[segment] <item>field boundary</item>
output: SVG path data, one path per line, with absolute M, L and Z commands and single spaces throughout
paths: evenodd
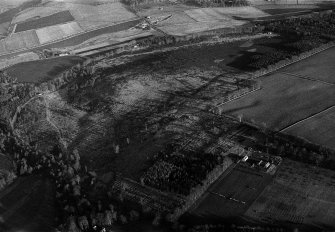
M 335 107 L 335 105 L 334 105 L 327 107 L 327 108 L 320 111 L 309 116 L 294 123 L 279 130 L 279 132 L 284 132 L 284 130 L 286 130 L 294 126 L 310 119 L 331 109 Z
M 225 101 L 215 106 L 218 107 L 219 107 L 230 102 L 238 99 L 254 92 L 258 91 L 262 89 L 261 87 L 254 89 L 250 91 L 247 91 L 243 93 L 235 98 L 231 99 L 227 101 Z
M 306 75 L 301 75 L 288 72 L 283 72 L 277 71 L 277 73 L 279 73 L 294 77 L 302 79 L 311 81 L 318 82 L 329 85 L 335 85 L 335 83 L 330 82 L 321 80 L 319 79 L 312 78 Z

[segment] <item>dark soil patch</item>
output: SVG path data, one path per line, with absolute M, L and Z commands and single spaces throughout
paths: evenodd
M 75 20 L 69 11 L 63 11 L 55 14 L 37 19 L 24 22 L 17 24 L 17 26 L 15 32 L 27 31 L 28 30 L 41 28 L 54 25 L 61 24 Z

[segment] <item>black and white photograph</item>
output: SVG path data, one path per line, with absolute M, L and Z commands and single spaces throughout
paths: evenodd
M 335 232 L 335 0 L 0 0 L 0 232 Z

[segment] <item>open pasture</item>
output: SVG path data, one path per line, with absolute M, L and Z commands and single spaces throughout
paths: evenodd
M 199 22 L 225 21 L 232 18 L 256 18 L 261 17 L 268 16 L 268 14 L 256 8 L 248 6 L 249 7 L 237 7 L 215 8 L 206 8 L 194 9 L 185 11 L 185 13 L 189 15 L 190 17 Z
M 36 33 L 41 44 L 43 44 L 51 42 L 57 40 L 83 32 L 83 31 L 79 25 L 75 22 L 71 22 L 69 23 L 52 26 L 47 27 L 36 30 Z
M 334 77 L 335 69 L 334 61 L 335 57 L 335 47 L 327 50 L 300 61 L 285 67 L 279 70 L 282 72 L 289 73 L 300 76 L 319 80 L 334 83 L 335 85 L 335 75 Z
M 47 81 L 55 77 L 59 74 L 73 66 L 84 60 L 83 58 L 75 56 L 63 56 L 65 57 L 60 57 L 48 59 L 41 60 L 31 61 L 26 62 L 17 64 L 10 67 L 6 70 L 11 76 L 16 77 L 18 82 L 25 82 L 38 83 L 42 82 Z
M 275 130 L 280 130 L 286 127 L 321 111 L 335 104 L 335 99 L 328 96 L 334 96 L 335 92 L 335 86 L 321 82 L 303 79 L 298 77 L 281 73 L 274 73 L 257 79 L 261 82 L 262 89 L 235 100 L 221 106 L 224 113 L 230 114 L 235 116 L 239 116 L 258 125 L 268 127 Z
M 41 28 L 65 23 L 72 21 L 74 21 L 74 19 L 69 11 L 62 11 L 48 16 L 33 20 L 24 22 L 17 24 L 17 26 L 15 32 L 18 32 Z
M 81 5 L 69 4 L 69 8 L 71 13 L 75 19 L 84 30 L 87 30 L 106 25 L 114 24 L 119 22 L 134 19 L 138 17 L 135 14 L 126 9 L 124 5 L 120 3 L 114 3 L 110 4 L 106 4 L 94 6 L 86 5 Z
M 204 196 L 199 199 L 197 203 L 189 210 L 188 214 L 199 219 L 199 222 L 213 222 L 225 220 L 242 216 L 248 208 L 264 189 L 271 181 L 273 177 L 268 174 L 257 171 L 250 168 L 244 167 L 237 163 L 237 166 L 229 168 L 207 191 Z M 185 219 L 187 221 L 187 215 Z
M 309 226 L 313 226 L 321 228 L 326 228 L 330 231 L 334 229 L 335 213 L 335 172 L 328 170 L 289 160 L 284 159 L 278 170 L 273 182 L 269 185 L 260 196 L 250 207 L 244 216 L 259 222 L 270 223 L 293 223 L 298 224 L 303 223 Z

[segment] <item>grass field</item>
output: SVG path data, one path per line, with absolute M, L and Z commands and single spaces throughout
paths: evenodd
M 334 77 L 335 70 L 335 66 L 333 61 L 335 58 L 335 48 L 332 48 L 312 56 L 308 58 L 288 66 L 280 70 L 281 72 L 290 73 L 292 74 L 324 81 L 328 82 L 335 83 L 335 75 Z
M 207 191 L 203 197 L 192 207 L 188 213 L 192 218 L 197 217 L 197 223 L 206 222 L 217 222 L 225 220 L 230 220 L 233 218 L 237 218 L 243 215 L 248 208 L 264 189 L 271 181 L 272 177 L 267 174 L 259 172 L 250 168 L 244 167 L 238 164 L 235 168 L 231 169 L 232 167 L 225 172 L 229 173 L 224 173 Z M 187 220 L 187 214 L 185 220 Z
M 283 132 L 296 136 L 303 138 L 310 142 L 331 148 L 335 150 L 335 133 L 334 135 L 335 127 L 334 123 L 335 119 L 335 108 L 333 107 L 321 113 L 313 117 L 312 117 L 284 130 Z
M 87 30 L 105 25 L 115 24 L 116 23 L 137 18 L 137 16 L 125 8 L 124 4 L 118 3 L 114 3 L 110 4 L 106 4 L 94 6 L 86 5 L 74 5 L 69 7 L 72 15 L 81 27 L 85 30 Z
M 15 32 L 27 31 L 28 30 L 41 28 L 55 25 L 60 24 L 66 23 L 74 20 L 74 19 L 69 11 L 62 11 L 45 17 L 34 20 L 29 21 L 20 23 L 18 24 L 17 25 Z
M 274 180 L 264 191 L 261 195 L 251 206 L 246 213 L 245 216 L 259 222 L 269 223 L 273 224 L 277 223 L 281 225 L 292 223 L 291 225 L 296 226 L 301 223 L 307 224 L 308 227 L 313 226 L 333 231 L 335 227 L 335 172 L 311 166 L 290 160 L 284 160 L 281 164 Z M 312 232 L 316 230 L 310 228 Z
M 83 32 L 83 31 L 77 22 L 71 22 L 69 23 L 52 26 L 47 27 L 39 29 L 36 30 L 36 33 L 41 44 L 43 44 L 51 42 L 57 40 Z
M 30 48 L 36 46 L 38 46 L 40 43 L 35 31 L 26 31 L 24 32 L 16 33 L 9 37 L 8 37 L 0 42 L 3 42 L 5 45 L 5 49 L 6 47 L 7 52 L 11 52 L 17 50 Z
M 241 115 L 244 119 L 253 120 L 256 124 L 266 126 L 275 130 L 279 130 L 311 115 L 321 111 L 335 104 L 335 99 L 328 96 L 335 95 L 335 86 L 315 81 L 308 80 L 293 76 L 280 73 L 275 73 L 260 78 L 262 89 L 247 95 L 241 98 L 223 105 L 222 108 L 225 113 L 231 114 L 236 116 Z
M 172 35 L 181 36 L 189 34 L 201 32 L 211 30 L 223 28 L 228 28 L 243 25 L 244 23 L 243 21 L 230 19 L 229 20 L 223 23 L 224 22 L 197 22 L 193 23 L 177 24 L 172 24 L 164 26 L 159 27 L 159 30 L 160 29 L 166 33 Z
M 240 18 L 256 18 L 261 17 L 268 16 L 268 14 L 256 8 L 247 6 L 249 7 L 237 7 L 215 8 L 208 8 L 194 9 L 185 11 L 185 13 L 189 15 L 190 17 L 199 22 L 225 21 L 227 21 L 227 20 L 235 17 Z
M 75 65 L 79 62 L 83 60 L 83 58 L 74 56 L 66 56 L 62 57 L 48 59 L 33 61 L 26 62 L 14 65 L 7 69 L 7 72 L 12 76 L 17 78 L 18 82 L 27 82 L 38 83 L 52 79 L 63 71 Z

